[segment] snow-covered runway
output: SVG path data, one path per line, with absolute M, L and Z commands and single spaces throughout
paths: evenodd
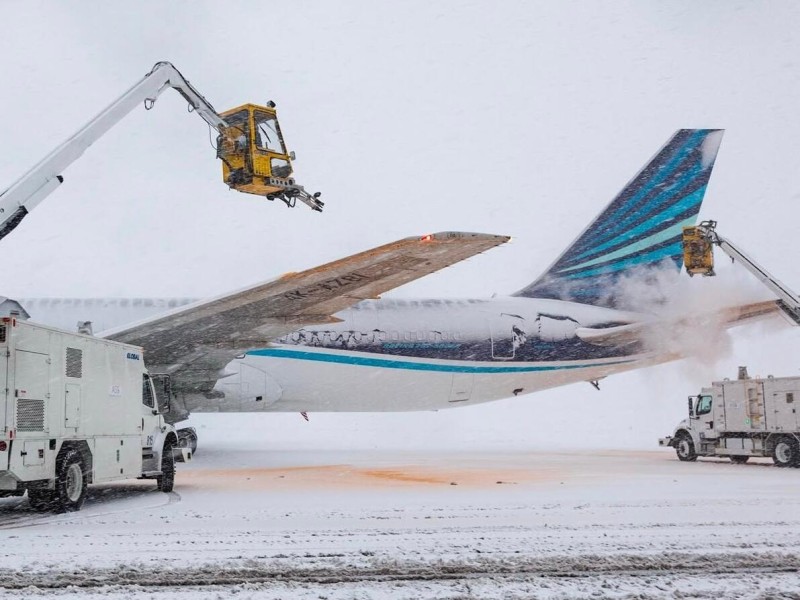
M 75 594 L 90 598 L 219 598 L 327 598 L 426 597 L 449 598 L 623 598 L 646 593 L 648 597 L 800 597 L 800 470 L 777 469 L 766 462 L 739 466 L 717 461 L 680 464 L 669 451 L 455 452 L 265 450 L 243 444 L 202 450 L 194 462 L 180 470 L 174 495 L 158 493 L 150 482 L 131 482 L 94 488 L 82 512 L 63 515 L 39 515 L 28 511 L 26 499 L 0 500 L 0 597 L 21 598 Z

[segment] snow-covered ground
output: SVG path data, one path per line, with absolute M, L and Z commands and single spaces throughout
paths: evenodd
M 147 481 L 94 487 L 81 513 L 42 516 L 29 511 L 25 499 L 0 500 L 0 598 L 75 596 L 89 598 L 607 598 L 800 598 L 800 470 L 774 468 L 767 460 L 741 466 L 719 461 L 679 464 L 671 451 L 436 449 L 422 451 L 345 449 L 344 444 L 279 444 L 252 434 L 271 416 L 250 414 L 247 435 L 232 439 L 232 419 L 207 415 L 196 460 L 180 469 L 175 494 L 161 494 Z

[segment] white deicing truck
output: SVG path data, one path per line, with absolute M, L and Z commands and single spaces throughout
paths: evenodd
M 674 447 L 680 461 L 694 461 L 699 456 L 729 457 L 733 463 L 746 463 L 750 457 L 771 457 L 778 467 L 800 467 L 800 415 L 797 410 L 800 400 L 800 377 L 783 377 L 749 378 L 746 367 L 740 367 L 738 379 L 713 382 L 710 388 L 703 388 L 699 395 L 689 397 L 689 416 L 678 424 L 673 435 L 659 440 L 659 445 Z
M 0 496 L 20 496 L 27 491 L 31 506 L 37 510 L 71 511 L 81 509 L 89 484 L 136 478 L 156 479 L 159 490 L 170 492 L 174 484 L 175 462 L 189 461 L 192 452 L 179 447 L 175 428 L 165 422 L 161 412 L 167 412 L 170 399 L 169 376 L 151 375 L 145 370 L 143 353 L 138 347 L 31 323 L 11 315 L 0 320 Z

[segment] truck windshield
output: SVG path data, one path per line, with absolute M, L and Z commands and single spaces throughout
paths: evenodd
M 698 397 L 697 404 L 695 412 L 697 416 L 703 415 L 708 413 L 711 411 L 712 403 L 712 396 L 708 395 L 702 395 Z

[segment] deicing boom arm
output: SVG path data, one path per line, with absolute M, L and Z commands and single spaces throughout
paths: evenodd
M 716 234 L 716 243 L 732 260 L 737 261 L 741 264 L 770 290 L 778 296 L 780 309 L 796 323 L 800 326 L 800 298 L 792 291 L 760 265 L 728 240 Z
M 208 124 L 218 130 L 226 124 L 213 107 L 180 73 L 170 62 L 158 62 L 153 69 L 119 98 L 48 155 L 0 195 L 0 240 L 12 231 L 26 215 L 63 182 L 62 172 L 82 155 L 84 151 L 137 106 L 141 101 L 149 109 L 161 93 L 168 88 L 174 88 L 186 99 L 192 110 L 197 112 Z
M 701 268 L 699 272 L 713 276 L 713 262 L 712 245 L 716 245 L 721 249 L 734 261 L 738 262 L 779 298 L 778 304 L 784 314 L 790 318 L 796 324 L 800 325 L 800 297 L 729 240 L 719 235 L 716 231 L 716 221 L 709 220 L 701 223 L 697 227 L 684 229 L 686 235 L 687 230 L 697 231 L 706 244 L 701 250 L 708 255 L 710 261 L 707 269 Z M 689 250 L 693 249 L 689 244 Z

